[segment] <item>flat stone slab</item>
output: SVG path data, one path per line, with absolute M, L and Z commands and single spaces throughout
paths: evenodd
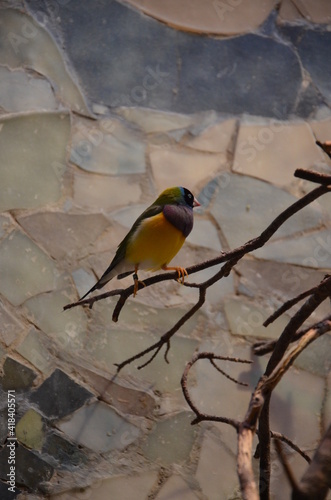
M 104 452 L 112 450 L 122 450 L 132 443 L 137 440 L 141 433 L 140 429 L 123 418 L 105 403 L 98 401 L 77 411 L 71 418 L 57 424 L 60 430 L 76 442 L 97 452 Z
M 17 391 L 30 389 L 36 376 L 37 376 L 35 372 L 28 367 L 10 357 L 7 357 L 4 363 L 3 368 L 4 374 L 0 382 L 4 390 L 17 390 Z
M 87 401 L 93 397 L 93 394 L 88 391 L 84 388 L 80 386 L 69 377 L 63 371 L 56 369 L 49 378 L 45 380 L 39 388 L 32 394 L 30 399 L 33 403 L 37 404 L 42 413 L 49 418 L 55 419 L 59 419 L 73 412 L 82 406 Z
M 5 210 L 21 208 L 36 208 L 48 203 L 53 203 L 58 201 L 62 194 L 63 176 L 66 166 L 66 148 L 70 130 L 70 119 L 68 113 L 33 113 L 11 116 L 0 120 L 1 177 L 0 194 L 0 209 Z M 19 142 L 20 147 L 16 147 Z

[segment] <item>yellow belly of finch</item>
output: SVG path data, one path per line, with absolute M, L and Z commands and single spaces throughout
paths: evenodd
M 128 244 L 125 259 L 141 269 L 145 269 L 155 271 L 167 265 L 178 252 L 184 243 L 185 238 L 180 230 L 176 229 L 164 216 L 162 213 L 152 218 L 143 221 L 137 233 Z

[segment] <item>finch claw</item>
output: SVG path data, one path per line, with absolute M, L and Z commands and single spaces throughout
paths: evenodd
M 188 274 L 185 268 L 181 267 L 171 267 L 163 266 L 162 269 L 165 270 L 171 271 L 172 270 L 177 271 L 177 276 L 178 274 L 177 280 L 179 283 L 184 284 L 185 276 L 188 276 Z
M 179 267 L 177 269 L 178 276 L 177 281 L 181 283 L 181 284 L 185 284 L 184 283 L 185 276 L 188 276 L 188 274 L 185 268 Z
M 144 285 L 142 286 L 146 287 L 146 285 L 142 280 L 141 282 L 138 278 L 138 276 L 136 272 L 133 275 L 134 283 L 134 287 L 133 296 L 134 298 L 137 294 L 139 288 L 139 284 Z

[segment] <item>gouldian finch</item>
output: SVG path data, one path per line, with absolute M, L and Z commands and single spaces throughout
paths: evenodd
M 184 277 L 187 273 L 185 268 L 179 267 L 168 267 L 168 264 L 179 251 L 193 227 L 193 207 L 200 206 L 200 204 L 189 190 L 183 187 L 173 187 L 165 190 L 159 196 L 139 217 L 118 247 L 115 255 L 109 266 L 99 280 L 80 300 L 82 300 L 91 292 L 102 287 L 116 275 L 119 280 L 133 273 L 134 285 L 134 297 L 139 287 L 138 268 L 153 271 L 161 269 L 166 270 L 176 270 L 178 274 L 178 280 L 184 281 Z

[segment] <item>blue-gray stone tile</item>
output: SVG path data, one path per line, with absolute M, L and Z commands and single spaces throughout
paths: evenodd
M 299 61 L 294 52 L 286 45 L 265 37 L 250 34 L 228 40 L 218 40 L 209 38 L 197 37 L 187 35 L 180 47 L 180 55 L 182 64 L 176 110 L 182 112 L 200 111 L 206 109 L 210 109 L 237 114 L 246 112 L 251 114 L 276 117 L 280 119 L 287 117 L 293 110 L 302 79 Z M 286 76 L 286 85 L 281 83 L 285 74 Z
M 73 412 L 82 406 L 87 401 L 93 397 L 92 393 L 91 393 L 72 380 L 67 374 L 57 368 L 49 378 L 45 380 L 41 386 L 32 394 L 30 399 L 33 403 L 37 404 L 40 410 L 49 418 L 59 419 Z
M 53 475 L 54 471 L 53 467 L 47 463 L 36 454 L 28 450 L 19 444 L 15 449 L 16 485 L 25 487 L 33 491 L 38 491 L 46 492 L 46 490 L 42 483 L 49 481 Z M 8 470 L 8 447 L 4 447 L 0 452 L 0 477 L 7 480 L 6 474 Z
M 314 84 L 329 103 L 331 103 L 331 89 L 330 84 L 331 74 L 331 70 L 329 62 L 330 57 L 331 35 L 330 31 L 319 29 L 311 29 L 304 27 L 291 26 L 282 28 L 284 35 L 292 42 L 300 57 L 304 68 L 309 74 Z
M 90 101 L 114 107 L 126 105 L 168 109 L 173 99 L 173 91 L 177 78 L 177 66 L 174 42 L 176 35 L 175 31 L 115 1 L 100 1 L 93 2 L 93 12 L 89 2 L 61 2 L 57 4 L 58 12 L 56 19 L 60 25 L 51 27 L 53 32 L 62 31 L 67 53 L 88 94 Z M 29 1 L 30 6 L 34 11 L 33 2 Z
M 91 104 L 99 104 L 111 107 L 128 106 L 139 106 L 188 113 L 210 109 L 238 114 L 246 112 L 252 114 L 285 118 L 293 112 L 302 80 L 300 64 L 295 52 L 286 44 L 269 37 L 251 34 L 223 40 L 180 32 L 115 1 L 99 1 L 93 3 L 93 17 L 88 3 L 65 2 L 58 5 L 56 21 L 49 25 L 52 32 L 62 32 L 67 54 L 86 91 Z M 282 83 L 286 74 L 286 85 Z
M 65 439 L 56 433 L 50 433 L 45 442 L 42 449 L 43 454 L 48 454 L 50 461 L 54 462 L 54 466 L 59 467 L 63 469 L 70 469 L 86 463 L 88 459 L 86 454 L 76 445 Z

